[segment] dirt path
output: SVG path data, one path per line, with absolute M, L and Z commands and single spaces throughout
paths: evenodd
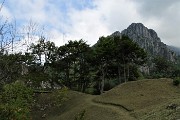
M 102 108 L 103 109 L 110 109 L 118 114 L 118 119 L 121 120 L 137 120 L 132 116 L 130 114 L 131 110 L 128 109 L 123 106 L 119 105 L 112 104 L 108 103 L 103 103 L 95 101 L 94 98 L 97 96 L 90 96 L 92 97 L 88 97 L 87 102 L 88 103 L 93 106 L 97 106 Z

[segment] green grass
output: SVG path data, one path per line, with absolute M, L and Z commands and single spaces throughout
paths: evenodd
M 69 91 L 67 95 L 68 99 L 60 106 L 52 106 L 47 109 L 43 111 L 35 110 L 33 116 L 33 120 L 73 120 L 84 111 L 83 118 L 85 120 L 130 120 L 138 119 L 139 120 L 167 120 L 180 119 L 180 87 L 173 86 L 173 81 L 170 79 L 160 79 L 156 80 L 143 80 L 125 83 L 118 86 L 108 91 L 103 94 L 98 96 L 85 94 L 73 91 Z M 39 101 L 36 102 L 44 101 L 44 105 L 53 101 L 51 97 L 52 93 L 48 93 L 39 95 Z M 176 109 L 167 109 L 167 105 L 175 104 L 177 105 Z M 45 113 L 46 115 L 43 119 L 42 117 Z

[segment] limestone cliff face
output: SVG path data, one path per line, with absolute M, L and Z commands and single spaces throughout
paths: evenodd
M 175 61 L 175 56 L 174 52 L 170 50 L 167 46 L 167 45 L 162 42 L 161 41 L 157 34 L 154 30 L 150 29 L 149 29 L 146 27 L 141 23 L 132 23 L 128 28 L 124 30 L 120 33 L 121 32 L 116 32 L 111 35 L 125 35 L 127 36 L 138 44 L 139 44 L 139 46 L 145 49 L 150 55 L 155 56 L 160 56 L 170 61 Z

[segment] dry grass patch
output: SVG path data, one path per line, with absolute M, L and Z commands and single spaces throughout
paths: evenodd
M 94 100 L 96 101 L 104 103 L 107 103 L 121 105 L 128 109 L 133 111 L 132 114 L 133 115 L 138 118 L 141 116 L 145 115 L 143 114 L 147 114 L 151 111 L 159 107 L 164 105 L 168 105 L 171 101 L 180 99 L 180 88 L 178 87 L 173 86 L 172 81 L 171 79 L 158 79 L 154 80 L 145 80 L 130 82 L 122 84 L 98 97 Z

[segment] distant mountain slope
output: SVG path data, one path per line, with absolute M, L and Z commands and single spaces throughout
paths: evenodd
M 157 34 L 153 29 L 149 29 L 146 27 L 141 23 L 132 23 L 129 27 L 121 32 L 121 33 L 117 31 L 111 35 L 125 35 L 127 36 L 138 44 L 139 44 L 139 46 L 145 49 L 150 55 L 155 56 L 159 56 L 163 57 L 168 60 L 171 61 L 175 61 L 175 53 L 167 47 L 167 45 L 162 42 L 161 41 Z
M 180 48 L 179 47 L 169 46 L 168 47 L 168 48 L 175 52 L 177 55 L 180 55 Z

